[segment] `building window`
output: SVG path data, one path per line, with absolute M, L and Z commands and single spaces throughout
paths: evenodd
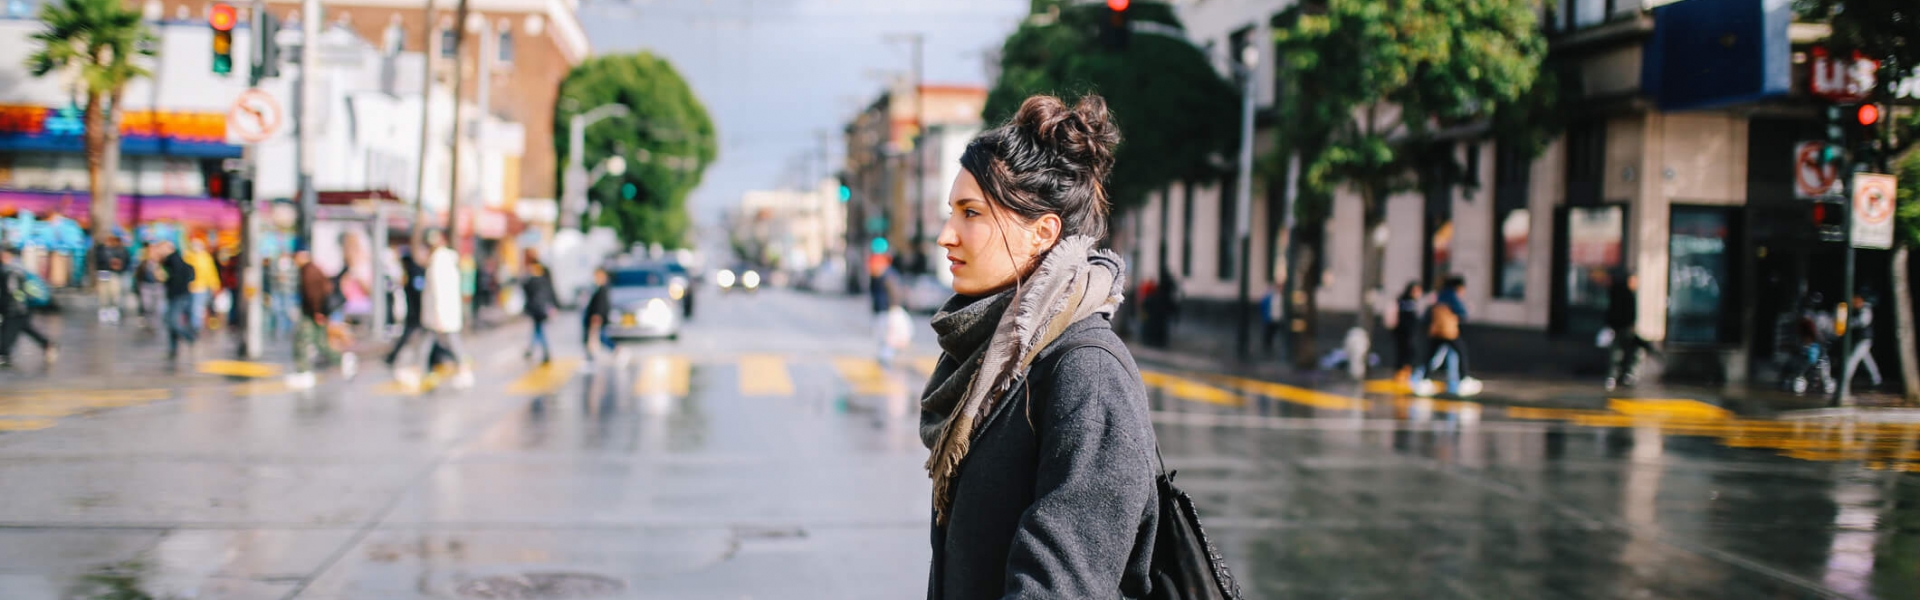
M 455 49 L 455 31 L 450 27 L 440 29 L 440 45 L 439 54 L 441 58 L 453 58 Z
M 1675 206 L 1671 208 L 1667 312 L 1667 341 L 1677 343 L 1711 344 L 1736 341 L 1732 336 L 1737 330 L 1726 316 L 1726 295 L 1733 290 L 1727 248 L 1735 209 L 1715 207 Z
M 1606 152 L 1606 121 L 1588 121 L 1574 125 L 1567 132 L 1566 203 L 1571 206 L 1593 206 L 1601 203 L 1604 188 Z
M 1233 280 L 1236 274 L 1236 254 L 1238 246 L 1237 225 L 1237 190 L 1233 184 L 1235 177 L 1231 174 L 1221 181 L 1218 206 L 1219 226 L 1216 236 L 1217 264 L 1216 275 L 1218 279 L 1225 281 Z
M 1622 205 L 1586 207 L 1569 207 L 1566 212 L 1565 235 L 1562 240 L 1566 261 L 1561 290 L 1564 298 L 1566 330 L 1581 335 L 1596 331 L 1603 326 L 1605 312 L 1609 302 L 1609 285 L 1623 264 L 1626 213 Z
M 1183 183 L 1181 261 L 1181 277 L 1191 277 L 1192 273 L 1194 198 L 1195 185 L 1191 180 Z
M 1494 250 L 1494 294 L 1497 298 L 1517 300 L 1524 299 L 1529 258 L 1531 219 L 1528 194 L 1530 183 L 1531 160 L 1525 154 L 1502 143 L 1497 148 L 1494 200 L 1494 224 L 1496 235 Z
M 514 51 L 513 38 L 510 30 L 503 30 L 498 34 L 497 43 L 497 62 L 501 64 L 511 64 L 514 60 Z

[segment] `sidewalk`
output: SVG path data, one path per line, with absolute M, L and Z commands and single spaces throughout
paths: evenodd
M 90 295 L 62 295 L 60 312 L 34 315 L 35 324 L 61 349 L 56 363 L 48 366 L 38 346 L 23 336 L 14 349 L 14 366 L 0 369 L 0 388 L 15 390 L 74 386 L 77 381 L 104 388 L 137 384 L 144 386 L 182 385 L 222 379 L 226 376 L 265 377 L 288 372 L 293 362 L 291 332 L 266 336 L 258 359 L 242 357 L 240 332 L 228 327 L 201 332 L 197 349 L 182 348 L 180 358 L 170 362 L 166 356 L 168 337 L 164 329 L 147 329 L 137 311 L 126 310 L 119 325 L 99 323 L 96 303 Z M 396 340 L 376 338 L 363 328 L 357 330 L 353 351 L 359 355 L 361 370 L 380 367 L 380 360 Z M 493 311 L 477 331 L 468 331 L 471 344 L 502 331 L 511 330 L 519 319 Z
M 1473 375 L 1484 382 L 1484 391 L 1472 400 L 1485 404 L 1584 409 L 1604 409 L 1609 399 L 1693 399 L 1722 407 L 1742 416 L 1771 416 L 1790 411 L 1826 408 L 1830 398 L 1817 394 L 1798 396 L 1761 385 L 1731 384 L 1720 386 L 1685 385 L 1647 381 L 1635 387 L 1608 392 L 1601 386 L 1607 357 L 1605 350 L 1546 339 L 1540 334 L 1490 328 L 1468 328 L 1465 335 L 1472 358 Z M 1386 380 L 1391 378 L 1392 348 L 1381 331 L 1374 350 L 1385 366 L 1375 367 L 1364 385 L 1351 379 L 1346 372 L 1296 369 L 1286 355 L 1286 337 L 1276 334 L 1271 351 L 1264 347 L 1257 319 L 1251 332 L 1249 359 L 1237 358 L 1235 314 L 1230 307 L 1223 310 L 1189 310 L 1174 325 L 1168 348 L 1148 348 L 1135 334 L 1126 340 L 1139 362 L 1165 367 L 1266 380 L 1319 390 L 1347 390 L 1354 394 L 1382 397 L 1410 396 L 1404 388 Z M 1352 316 L 1338 315 L 1320 322 L 1312 362 L 1340 345 Z M 1852 396 L 1858 407 L 1900 406 L 1898 389 L 1861 390 L 1857 386 Z M 1513 339 L 1531 334 L 1532 339 Z

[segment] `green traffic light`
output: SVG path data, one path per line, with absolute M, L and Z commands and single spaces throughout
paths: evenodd
M 230 73 L 232 68 L 232 60 L 230 55 L 217 55 L 213 57 L 212 70 L 215 74 L 225 75 Z
M 871 249 L 873 254 L 885 254 L 889 249 L 889 241 L 885 238 L 874 238 L 871 243 Z
M 630 182 L 621 184 L 621 195 L 624 200 L 633 200 L 637 195 L 637 186 Z
M 839 188 L 839 196 L 840 202 L 845 203 L 850 201 L 851 195 L 850 187 L 842 184 Z

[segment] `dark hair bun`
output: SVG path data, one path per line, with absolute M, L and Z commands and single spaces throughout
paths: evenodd
M 1056 164 L 1091 176 L 1095 181 L 1104 182 L 1112 170 L 1115 149 L 1120 141 L 1120 133 L 1103 98 L 1097 95 L 1090 94 L 1082 97 L 1071 109 L 1059 98 L 1047 95 L 1037 95 L 1026 100 L 1013 118 L 1013 125 L 1040 146 L 1055 154 Z

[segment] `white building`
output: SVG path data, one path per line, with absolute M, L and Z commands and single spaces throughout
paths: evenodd
M 732 234 L 764 244 L 762 260 L 766 260 L 783 270 L 799 272 L 817 267 L 825 261 L 842 255 L 845 236 L 845 205 L 842 201 L 838 181 L 822 180 L 813 189 L 748 191 L 743 195 L 731 218 Z

